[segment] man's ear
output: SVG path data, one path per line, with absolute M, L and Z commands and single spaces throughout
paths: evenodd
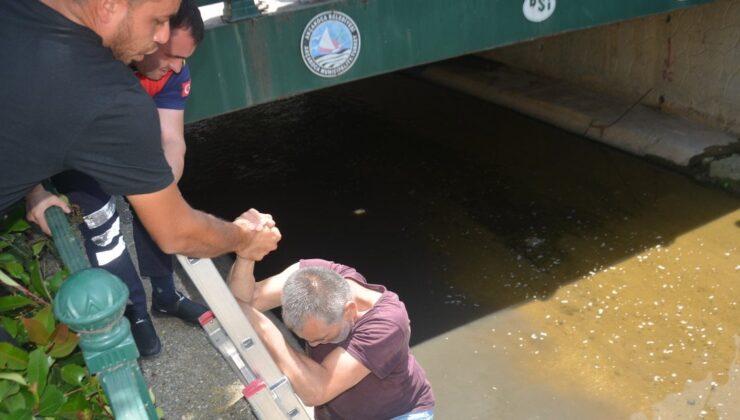
M 343 315 L 346 321 L 353 322 L 355 321 L 358 311 L 357 304 L 352 300 L 351 300 L 346 303 L 345 303 Z
M 109 23 L 116 20 L 117 16 L 121 16 L 121 13 L 125 13 L 128 6 L 127 0 L 93 0 L 95 3 L 96 14 L 103 23 Z

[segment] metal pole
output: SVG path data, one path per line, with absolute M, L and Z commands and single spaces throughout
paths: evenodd
M 91 267 L 78 239 L 62 211 L 56 207 L 51 207 L 44 212 L 53 235 L 54 242 L 61 257 L 71 274 L 61 287 L 54 300 L 54 313 L 57 319 L 80 334 L 80 347 L 90 372 L 97 375 L 110 404 L 116 419 L 158 419 L 155 406 L 151 399 L 147 385 L 137 363 L 139 354 L 131 333 L 128 320 L 123 316 L 129 293 L 124 283 L 114 275 L 102 269 Z
M 225 0 L 224 5 L 223 19 L 231 23 L 261 15 L 260 11 L 258 8 L 255 0 Z

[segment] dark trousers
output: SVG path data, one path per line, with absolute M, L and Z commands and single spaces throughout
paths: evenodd
M 141 279 L 136 271 L 121 231 L 121 222 L 115 198 L 103 191 L 94 179 L 78 171 L 67 171 L 52 178 L 53 183 L 59 192 L 68 196 L 71 203 L 79 206 L 84 220 L 79 226 L 84 242 L 86 252 L 92 266 L 102 268 L 119 277 L 129 288 L 129 304 L 126 310 L 126 315 L 132 322 L 147 315 L 146 296 Z M 173 272 L 173 257 L 161 251 L 135 215 L 132 222 L 134 241 L 141 276 L 154 277 L 171 276 Z

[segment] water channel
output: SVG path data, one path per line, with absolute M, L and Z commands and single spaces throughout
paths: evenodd
M 412 350 L 428 372 L 438 400 L 438 419 L 549 419 L 740 418 L 740 200 L 724 192 L 698 185 L 683 175 L 490 104 L 401 75 L 391 75 L 350 84 L 219 117 L 189 126 L 187 170 L 180 186 L 192 205 L 228 219 L 251 207 L 273 214 L 284 236 L 278 249 L 257 266 L 261 276 L 273 273 L 300 258 L 321 257 L 357 267 L 371 282 L 385 284 L 404 299 L 412 321 Z

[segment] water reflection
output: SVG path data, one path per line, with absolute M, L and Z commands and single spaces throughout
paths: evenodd
M 416 354 L 430 373 L 438 397 L 440 418 L 666 418 L 705 412 L 706 418 L 733 418 L 738 409 L 718 391 L 737 393 L 737 337 L 740 333 L 738 308 L 740 271 L 740 201 L 721 192 L 700 187 L 683 176 L 477 100 L 398 76 L 391 76 L 319 92 L 219 118 L 188 130 L 189 156 L 182 189 L 194 205 L 228 218 L 251 206 L 272 212 L 285 236 L 279 249 L 257 268 L 269 274 L 298 258 L 320 256 L 355 265 L 371 279 L 398 292 L 409 308 Z M 699 398 L 692 389 L 708 380 L 711 388 Z

